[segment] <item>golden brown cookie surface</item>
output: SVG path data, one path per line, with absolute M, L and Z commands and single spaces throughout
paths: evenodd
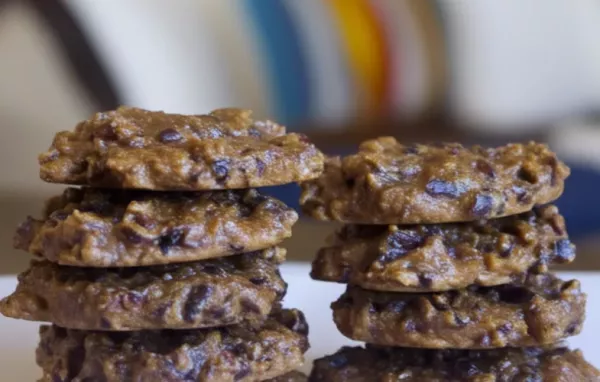
M 539 346 L 553 343 L 580 332 L 585 318 L 586 295 L 581 292 L 579 281 L 563 281 L 550 274 L 530 275 L 520 284 L 510 284 L 491 287 L 470 287 L 466 289 L 435 293 L 401 293 L 368 291 L 357 287 L 350 287 L 332 306 L 336 325 L 343 334 L 352 339 L 378 345 L 440 349 L 444 348 L 479 349 L 506 347 Z
M 132 332 L 92 332 L 62 329 L 56 326 L 41 326 L 40 331 L 41 340 L 37 350 L 37 363 L 43 370 L 45 381 L 145 381 L 149 382 L 180 381 L 213 381 L 226 382 L 240 381 L 244 382 L 268 380 L 292 371 L 303 363 L 303 355 L 308 348 L 307 327 L 303 315 L 295 310 L 283 310 L 261 324 L 233 326 L 223 328 L 188 330 Z
M 20 319 L 51 322 L 60 326 L 73 329 L 118 331 L 133 330 L 201 328 L 235 324 L 243 321 L 263 319 L 282 298 L 286 290 L 286 284 L 281 278 L 278 267 L 285 258 L 285 250 L 275 247 L 256 252 L 205 261 L 136 268 L 85 268 L 61 266 L 47 261 L 33 262 L 30 268 L 19 276 L 19 283 L 15 292 L 0 303 L 0 312 L 7 316 Z
M 324 174 L 316 180 L 304 182 L 301 203 L 305 212 L 318 220 L 330 220 L 359 224 L 426 224 L 470 221 L 495 218 L 525 212 L 534 206 L 551 202 L 562 194 L 565 179 L 571 172 L 546 145 L 532 142 L 525 144 L 511 144 L 497 148 L 465 147 L 459 144 L 419 145 L 405 146 L 391 137 L 382 137 L 362 143 L 357 154 L 327 160 Z
M 277 185 L 314 179 L 323 171 L 323 156 L 304 136 L 292 133 L 286 135 L 285 128 L 270 121 L 254 121 L 249 110 L 237 109 L 218 109 L 206 115 L 187 115 L 171 114 L 128 107 L 121 107 L 113 111 L 98 113 L 77 125 L 74 131 L 65 131 L 57 133 L 49 150 L 39 156 L 41 178 L 48 182 L 116 188 L 162 190 L 204 190 L 245 188 Z
M 142 266 L 192 261 L 224 256 L 268 248 L 291 236 L 291 228 L 298 218 L 297 213 L 279 200 L 261 194 L 256 190 L 223 191 L 182 193 L 68 188 L 62 195 L 49 200 L 42 220 L 29 218 L 19 228 L 15 237 L 15 246 L 59 264 L 88 267 L 109 267 Z
M 463 223 L 402 226 L 366 225 L 345 225 L 330 240 L 330 244 L 319 251 L 312 265 L 311 277 L 318 280 L 347 283 L 371 290 L 406 292 L 421 292 L 442 291 L 465 288 L 471 285 L 490 286 L 510 283 L 528 271 L 547 272 L 549 265 L 568 263 L 575 259 L 575 248 L 568 238 L 564 221 L 555 206 L 543 206 L 522 214 L 497 219 Z

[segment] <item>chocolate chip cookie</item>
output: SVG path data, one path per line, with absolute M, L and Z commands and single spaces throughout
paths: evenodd
M 581 292 L 579 282 L 575 280 L 565 282 L 549 274 L 530 275 L 520 285 L 512 284 L 490 287 L 470 287 L 465 289 L 438 293 L 409 293 L 373 292 L 351 286 L 332 306 L 335 324 L 343 334 L 351 339 L 379 345 L 426 348 L 460 348 L 482 349 L 489 348 L 535 346 L 550 344 L 580 332 L 584 320 L 586 296 Z
M 173 193 L 135 191 L 68 188 L 63 194 L 48 201 L 43 220 L 28 218 L 19 228 L 15 237 L 15 247 L 64 265 L 92 267 L 109 267 L 142 266 L 199 260 L 258 250 L 272 246 L 291 236 L 291 228 L 297 219 L 297 213 L 278 200 L 261 194 L 255 190 Z
M 301 313 L 295 310 L 284 310 L 265 322 L 221 328 L 171 331 L 121 332 L 92 332 L 63 329 L 55 326 L 42 326 L 40 330 L 41 341 L 37 350 L 37 362 L 44 374 L 42 381 L 103 381 L 110 382 L 123 381 L 170 382 L 187 381 L 261 381 L 276 377 L 296 369 L 303 361 L 303 355 L 308 348 L 306 323 Z
M 19 276 L 19 283 L 14 294 L 4 299 L 0 304 L 0 312 L 6 316 L 19 319 L 51 322 L 60 326 L 73 329 L 121 331 L 126 330 L 199 328 L 234 324 L 243 321 L 261 319 L 269 314 L 274 304 L 278 303 L 285 294 L 286 286 L 279 273 L 278 266 L 285 258 L 285 250 L 277 247 L 257 252 L 206 261 L 138 268 L 82 268 L 61 266 L 47 261 L 32 263 L 30 268 Z
M 551 205 L 537 208 L 530 212 L 492 220 L 483 220 L 467 223 L 406 226 L 360 225 L 347 225 L 337 232 L 331 241 L 331 245 L 321 249 L 313 263 L 311 276 L 318 280 L 348 283 L 372 290 L 407 292 L 442 291 L 465 288 L 470 285 L 490 286 L 510 283 L 527 271 L 548 272 L 548 265 L 570 263 L 575 257 L 575 248 L 568 238 L 564 220 L 556 207 Z
M 505 382 L 538 381 L 590 382 L 600 380 L 600 372 L 585 360 L 579 350 L 574 351 L 562 346 L 552 348 L 528 348 L 518 349 L 512 348 L 489 350 L 433 350 L 405 348 L 347 347 L 341 349 L 335 354 L 316 360 L 309 381 L 314 382 L 389 382 L 393 381 L 414 382 L 432 381 L 441 382 Z
M 486 149 L 478 146 L 467 148 L 459 144 L 421 145 L 404 145 L 389 136 L 363 142 L 358 153 L 344 158 L 332 158 L 327 161 L 324 174 L 316 180 L 304 183 L 301 203 L 305 212 L 318 220 L 334 220 L 349 223 L 374 224 L 423 224 L 470 221 L 494 218 L 526 212 L 536 205 L 548 203 L 559 197 L 563 191 L 564 181 L 571 171 L 547 146 L 540 143 L 514 144 L 492 149 Z
M 151 111 L 128 107 L 121 107 L 113 111 L 97 113 L 88 120 L 80 122 L 73 131 L 65 131 L 57 133 L 50 149 L 39 157 L 40 177 L 47 182 L 115 188 L 162 190 L 204 190 L 246 188 L 277 185 L 314 179 L 320 175 L 323 169 L 323 155 L 302 134 L 286 133 L 285 128 L 270 121 L 253 121 L 250 111 L 238 109 L 218 109 L 206 115 L 182 115 Z

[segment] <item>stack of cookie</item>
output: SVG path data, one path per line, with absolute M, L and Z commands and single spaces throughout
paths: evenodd
M 584 360 L 580 352 L 568 350 L 560 341 L 580 332 L 584 318 L 586 298 L 577 280 L 563 281 L 548 271 L 549 266 L 571 262 L 575 256 L 575 249 L 568 238 L 564 221 L 557 208 L 548 204 L 560 196 L 569 170 L 545 145 L 534 143 L 509 145 L 495 149 L 469 148 L 454 144 L 404 146 L 392 138 L 385 137 L 363 143 L 356 155 L 328 160 L 322 178 L 305 183 L 301 201 L 304 211 L 320 220 L 331 220 L 346 223 L 317 255 L 311 272 L 314 279 L 348 284 L 346 291 L 332 306 L 336 325 L 346 337 L 367 343 L 366 347 L 344 348 L 335 354 L 316 361 L 310 381 L 550 381 L 600 381 L 600 373 Z
M 40 156 L 41 178 L 49 182 L 79 185 L 48 201 L 42 220 L 30 218 L 19 227 L 14 245 L 44 259 L 31 262 L 31 267 L 20 276 L 16 292 L 1 302 L 0 311 L 7 316 L 20 319 L 52 322 L 53 326 L 41 326 L 37 362 L 43 370 L 43 381 L 260 381 L 275 378 L 279 381 L 300 381 L 304 377 L 292 371 L 302 364 L 307 345 L 307 325 L 301 312 L 280 307 L 287 287 L 278 270 L 285 257 L 285 250 L 276 245 L 291 235 L 291 228 L 298 214 L 277 199 L 262 195 L 252 187 L 276 185 L 318 178 L 323 169 L 323 155 L 301 135 L 286 133 L 283 127 L 269 121 L 254 121 L 248 111 L 233 109 L 216 110 L 207 115 L 185 116 L 122 107 L 113 112 L 99 113 L 79 124 L 73 132 L 58 132 L 49 151 Z

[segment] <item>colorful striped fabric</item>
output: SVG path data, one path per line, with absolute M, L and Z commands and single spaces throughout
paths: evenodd
M 446 79 L 446 61 L 442 21 L 435 1 L 423 0 L 280 0 L 248 0 L 241 3 L 252 29 L 252 37 L 258 41 L 260 59 L 268 84 L 270 109 L 274 116 L 285 123 L 299 123 L 308 120 L 327 120 L 379 115 L 418 113 L 439 105 L 445 93 Z

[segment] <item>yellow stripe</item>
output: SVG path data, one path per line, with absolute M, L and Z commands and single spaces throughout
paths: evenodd
M 365 99 L 359 99 L 360 111 L 370 113 L 381 111 L 385 104 L 387 84 L 385 38 L 374 14 L 368 3 L 364 0 L 328 0 L 342 36 L 342 40 L 345 45 L 345 50 Z M 361 105 L 365 105 L 365 109 L 363 111 Z

